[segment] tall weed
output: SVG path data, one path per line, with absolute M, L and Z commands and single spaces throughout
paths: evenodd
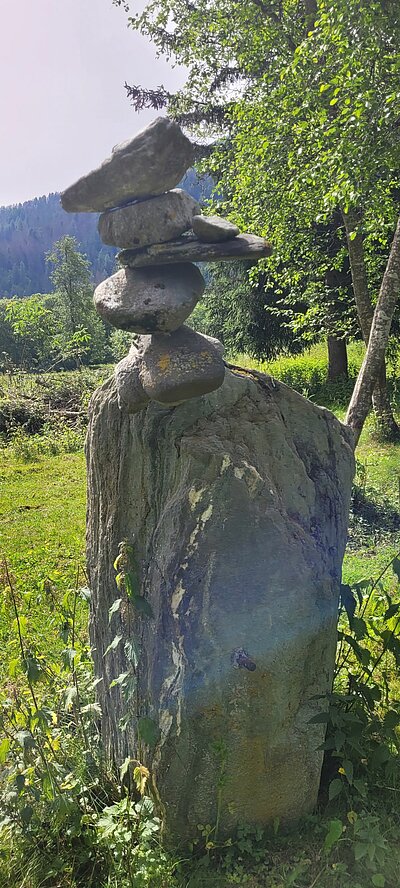
M 56 888 L 117 888 L 165 888 L 174 884 L 173 867 L 159 845 L 160 823 L 151 800 L 146 794 L 147 770 L 138 763 L 127 762 L 119 777 L 108 768 L 103 759 L 100 737 L 100 711 L 96 701 L 90 653 L 86 638 L 78 631 L 77 610 L 88 601 L 89 592 L 85 587 L 69 590 L 54 607 L 62 649 L 58 658 L 53 652 L 38 649 L 31 634 L 21 597 L 5 564 L 5 596 L 14 619 L 7 655 L 7 677 L 3 691 L 0 732 L 0 884 L 12 888 Z

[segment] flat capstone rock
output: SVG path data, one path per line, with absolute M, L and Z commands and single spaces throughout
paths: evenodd
M 165 117 L 158 117 L 148 126 L 131 139 L 116 146 L 109 157 L 96 169 L 83 176 L 61 194 L 62 208 L 68 212 L 101 212 L 127 203 L 133 200 L 161 194 L 177 185 L 193 162 L 194 150 L 193 146 L 176 123 Z
M 203 243 L 194 235 L 184 235 L 179 239 L 163 244 L 155 244 L 140 250 L 123 250 L 118 254 L 117 259 L 122 266 L 134 268 L 151 266 L 158 264 L 169 264 L 187 262 L 216 262 L 236 259 L 240 260 L 245 259 L 256 260 L 270 256 L 272 252 L 272 247 L 266 239 L 251 234 L 241 234 L 231 240 L 221 243 Z
M 193 218 L 200 210 L 199 203 L 182 189 L 174 189 L 151 199 L 130 204 L 122 208 L 108 211 L 100 215 L 98 229 L 101 240 L 106 244 L 123 248 L 136 248 L 172 240 L 191 228 Z
M 155 334 L 141 338 L 138 343 L 140 359 L 140 379 L 145 392 L 153 400 L 166 406 L 175 406 L 192 398 L 198 397 L 215 390 L 221 386 L 224 380 L 225 366 L 222 357 L 207 338 L 185 326 L 182 326 L 172 334 Z
M 161 265 L 139 269 L 123 268 L 100 284 L 96 289 L 93 297 L 96 310 L 103 320 L 120 329 L 143 334 L 157 331 L 166 333 L 176 330 L 190 315 L 205 290 L 205 280 L 197 267 L 189 263 L 166 267 Z
M 201 242 L 213 242 L 217 243 L 231 240 L 240 234 L 240 229 L 228 220 L 214 215 L 212 216 L 194 215 L 192 222 L 192 229 Z
M 123 411 L 130 414 L 134 414 L 141 410 L 148 404 L 150 399 L 143 389 L 140 379 L 138 349 L 133 344 L 128 355 L 117 364 L 114 371 L 116 382 L 117 396 L 119 408 Z

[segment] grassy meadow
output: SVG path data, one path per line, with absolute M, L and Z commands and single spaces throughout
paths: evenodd
M 232 842 L 220 844 L 211 827 L 199 825 L 199 840 L 193 851 L 166 855 L 159 844 L 159 822 L 137 773 L 132 779 L 140 792 L 127 796 L 121 776 L 109 774 L 102 760 L 87 634 L 88 593 L 84 567 L 85 469 L 83 447 L 89 393 L 109 374 L 109 367 L 72 373 L 3 376 L 0 380 L 0 428 L 2 432 L 0 482 L 0 549 L 3 574 L 0 633 L 3 655 L 0 666 L 2 709 L 0 721 L 0 888 L 146 888 L 217 888 L 236 884 L 256 888 L 397 888 L 400 863 L 399 700 L 400 641 L 398 637 L 400 554 L 400 445 L 379 442 L 372 416 L 367 422 L 357 452 L 357 467 L 343 580 L 350 597 L 341 616 L 335 698 L 332 703 L 319 812 L 289 830 L 276 823 L 270 831 L 260 832 L 244 824 Z M 326 384 L 326 350 L 318 345 L 302 356 L 277 360 L 265 366 L 244 356 L 235 356 L 235 362 L 267 371 L 343 417 L 352 383 Z M 360 345 L 349 348 L 350 374 L 354 376 L 363 358 Z

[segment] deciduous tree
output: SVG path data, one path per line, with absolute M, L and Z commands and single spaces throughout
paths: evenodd
M 381 244 L 390 244 L 398 213 L 400 92 L 398 88 L 400 67 L 400 16 L 397 0 L 302 0 L 270 0 L 250 0 L 245 4 L 231 0 L 152 0 L 141 13 L 130 19 L 131 25 L 151 37 L 160 53 L 167 54 L 189 68 L 186 86 L 174 96 L 162 88 L 151 93 L 134 85 L 127 89 L 135 108 L 168 106 L 168 111 L 197 136 L 200 144 L 214 142 L 211 165 L 234 218 L 244 227 L 251 227 L 274 241 L 276 251 L 271 261 L 288 279 L 292 293 L 301 285 L 309 300 L 311 317 L 326 312 L 327 276 L 333 272 L 343 273 L 350 261 L 353 293 L 363 337 L 367 343 L 377 291 L 377 270 L 382 280 L 388 254 L 384 257 Z M 398 433 L 386 394 L 383 363 L 377 372 L 374 403 L 389 434 Z M 340 247 L 332 258 L 317 232 L 330 230 L 337 219 L 335 234 Z M 338 287 L 338 298 L 345 296 L 344 288 Z M 359 282 L 363 265 L 363 287 Z
M 51 252 L 47 254 L 47 260 L 52 266 L 50 277 L 54 287 L 55 309 L 61 316 L 61 331 L 58 344 L 60 360 L 72 359 L 79 364 L 85 356 L 91 360 L 96 361 L 104 355 L 105 347 L 105 331 L 104 326 L 96 314 L 92 301 L 93 289 L 90 264 L 87 259 L 79 250 L 77 241 L 72 236 L 65 236 L 54 244 Z

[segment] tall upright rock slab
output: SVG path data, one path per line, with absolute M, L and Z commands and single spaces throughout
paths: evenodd
M 228 371 L 221 389 L 170 410 L 153 403 L 132 417 L 119 411 L 114 380 L 107 383 L 92 398 L 87 448 L 88 470 L 88 560 L 92 600 L 91 633 L 102 715 L 102 728 L 108 756 L 117 762 L 136 755 L 150 768 L 153 789 L 163 809 L 166 833 L 174 840 L 194 838 L 199 823 L 219 824 L 220 834 L 228 834 L 239 821 L 265 824 L 277 817 L 288 819 L 300 816 L 315 806 L 320 778 L 324 724 L 310 724 L 311 717 L 325 707 L 318 697 L 331 689 L 336 643 L 336 619 L 354 461 L 349 432 L 330 413 L 262 374 Z M 139 612 L 124 600 L 109 622 L 109 608 L 122 595 L 116 587 L 113 563 L 123 539 L 135 546 L 141 580 L 140 592 L 149 602 L 153 616 Z M 111 681 L 136 668 L 137 690 L 126 704 L 121 684 Z M 139 719 L 151 719 L 155 744 L 137 736 Z M 126 654 L 133 639 L 137 648 L 137 667 L 129 666 Z M 104 654 L 116 634 L 122 637 L 117 647 Z M 119 728 L 119 719 L 125 718 L 126 730 Z

